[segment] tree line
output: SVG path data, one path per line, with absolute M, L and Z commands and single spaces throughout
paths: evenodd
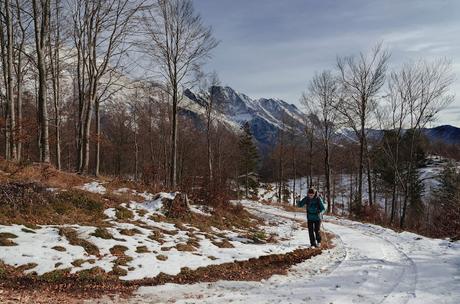
M 278 199 L 284 200 L 301 185 L 293 183 L 291 190 L 286 184 L 286 180 L 306 176 L 308 185 L 318 185 L 327 200 L 329 212 L 334 212 L 346 201 L 351 215 L 362 216 L 385 201 L 382 219 L 393 225 L 414 227 L 428 221 L 426 204 L 422 203 L 423 184 L 418 173 L 430 151 L 453 158 L 458 157 L 458 147 L 437 145 L 430 146 L 424 141 L 421 130 L 435 120 L 437 113 L 453 100 L 448 91 L 453 81 L 450 61 L 442 59 L 431 62 L 423 60 L 409 62 L 394 70 L 389 69 L 390 53 L 379 44 L 371 52 L 350 56 L 338 56 L 335 66 L 317 73 L 309 83 L 300 99 L 306 110 L 304 122 L 306 128 L 300 133 L 288 132 L 289 127 L 280 129 L 275 147 L 264 156 L 256 150 L 249 125 L 243 125 L 238 135 L 218 120 L 213 90 L 220 83 L 217 74 L 206 75 L 201 69 L 218 43 L 210 27 L 205 24 L 189 0 L 157 0 L 153 1 L 117 0 L 1 0 L 0 5 L 0 72 L 1 151 L 5 159 L 22 163 L 36 162 L 53 165 L 57 168 L 83 174 L 124 176 L 150 184 L 157 189 L 181 189 L 199 194 L 205 199 L 218 200 L 229 195 L 236 182 L 242 184 L 246 197 L 256 192 L 258 178 L 267 181 L 276 181 Z M 184 90 L 195 87 L 204 110 L 199 120 L 184 105 Z M 372 136 L 372 129 L 386 130 L 382 136 Z M 339 141 L 337 134 L 348 130 Z M 287 117 L 282 125 L 290 126 Z
M 446 58 L 429 61 L 422 59 L 405 63 L 394 70 L 389 69 L 391 54 L 379 43 L 369 52 L 351 56 L 338 56 L 334 67 L 316 73 L 309 83 L 300 100 L 306 110 L 304 134 L 292 137 L 287 134 L 279 136 L 277 145 L 261 167 L 265 175 L 271 175 L 271 179 L 277 181 L 278 199 L 287 201 L 296 188 L 296 178 L 307 176 L 307 185 L 319 187 L 328 205 L 328 212 L 333 213 L 346 210 L 352 216 L 371 219 L 402 228 L 412 228 L 426 231 L 434 231 L 433 219 L 440 213 L 430 205 L 436 200 L 425 186 L 421 171 L 427 163 L 429 154 L 433 154 L 459 160 L 460 152 L 459 146 L 438 143 L 430 144 L 423 134 L 423 129 L 436 120 L 438 113 L 453 101 L 453 96 L 449 91 L 454 80 L 451 63 Z M 287 179 L 295 179 L 290 189 L 286 186 Z M 458 200 L 457 207 L 445 212 L 458 211 Z M 441 175 L 431 180 L 440 181 Z M 460 190 L 456 188 L 457 197 Z

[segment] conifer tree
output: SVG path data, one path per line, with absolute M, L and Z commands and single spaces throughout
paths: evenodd
M 460 173 L 454 162 L 449 162 L 444 167 L 438 179 L 440 184 L 434 192 L 434 199 L 432 202 L 433 206 L 432 207 L 435 213 L 433 225 L 437 235 L 450 236 L 455 240 L 460 240 Z
M 240 163 L 240 172 L 243 172 L 242 178 L 244 183 L 245 191 L 245 196 L 248 197 L 250 188 L 254 190 L 257 189 L 258 183 L 255 177 L 255 171 L 257 168 L 259 158 L 257 148 L 254 143 L 252 134 L 248 121 L 242 125 L 241 129 L 241 133 L 239 141 L 240 154 L 241 158 Z

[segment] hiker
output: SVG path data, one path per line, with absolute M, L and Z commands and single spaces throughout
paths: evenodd
M 308 227 L 309 233 L 310 242 L 312 247 L 319 247 L 321 242 L 320 230 L 321 220 L 321 214 L 325 211 L 325 207 L 322 199 L 318 193 L 315 188 L 310 188 L 307 193 L 307 196 L 300 201 L 298 205 L 300 207 L 306 206 Z

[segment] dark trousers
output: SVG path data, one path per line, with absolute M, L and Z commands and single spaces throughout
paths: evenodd
M 320 229 L 321 221 L 314 221 L 308 220 L 308 228 L 311 246 L 316 246 L 318 242 L 319 243 L 321 242 Z

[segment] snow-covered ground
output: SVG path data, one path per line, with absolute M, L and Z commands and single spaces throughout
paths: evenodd
M 138 290 L 135 297 L 125 302 L 132 303 L 288 303 L 332 303 L 336 304 L 343 303 L 459 303 L 460 295 L 460 243 L 444 240 L 427 238 L 407 232 L 399 233 L 377 226 L 332 217 L 328 217 L 323 227 L 336 235 L 335 248 L 324 252 L 320 255 L 295 266 L 287 276 L 274 276 L 263 282 L 239 282 L 221 281 L 214 283 L 206 283 L 186 285 L 167 284 L 163 286 L 143 287 Z M 275 207 L 247 201 L 243 201 L 244 205 L 254 212 L 263 213 L 270 217 L 289 217 L 297 219 L 305 218 L 305 214 L 297 214 L 286 212 Z M 123 302 L 116 299 L 117 304 Z
M 68 225 L 63 226 L 51 225 L 42 225 L 33 230 L 22 225 L 0 225 L 0 235 L 13 235 L 7 238 L 14 242 L 14 246 L 2 246 L 0 250 L 0 260 L 7 264 L 15 267 L 29 265 L 27 273 L 34 272 L 39 275 L 56 270 L 70 269 L 71 274 L 98 266 L 108 272 L 114 270 L 115 265 L 127 273 L 121 276 L 121 280 L 132 280 L 155 277 L 161 273 L 172 275 L 178 274 L 183 266 L 193 270 L 203 266 L 246 260 L 270 254 L 283 254 L 309 245 L 305 238 L 307 232 L 306 228 L 289 219 L 274 217 L 265 217 L 266 223 L 259 227 L 267 237 L 273 236 L 279 241 L 260 244 L 249 238 L 248 231 L 239 229 L 223 230 L 211 226 L 212 232 L 201 231 L 188 223 L 180 226 L 161 220 L 163 199 L 174 199 L 177 193 L 161 193 L 154 195 L 147 193 L 139 193 L 126 187 L 113 191 L 119 194 L 130 192 L 145 197 L 145 202 L 129 202 L 121 204 L 124 211 L 132 214 L 132 218 L 125 220 L 118 218 L 116 208 L 109 208 L 104 211 L 108 228 L 104 228 L 108 236 L 102 235 L 96 226 Z M 71 229 L 81 239 L 95 245 L 99 251 L 98 255 L 87 253 L 82 246 L 72 245 L 66 237 L 59 234 L 62 228 Z M 95 193 L 106 193 L 107 189 L 98 182 L 92 182 L 78 188 Z M 122 249 L 124 254 L 129 259 L 125 264 L 117 265 L 119 254 L 112 252 L 115 246 Z M 192 204 L 191 211 L 209 217 L 211 209 Z M 220 243 L 229 242 L 231 248 L 221 248 Z M 191 242 L 194 247 L 182 250 L 178 247 L 183 247 Z

